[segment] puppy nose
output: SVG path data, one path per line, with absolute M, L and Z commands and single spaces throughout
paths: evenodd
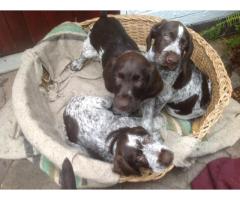
M 130 100 L 130 98 L 129 97 L 125 95 L 126 96 L 121 96 L 117 97 L 116 103 L 117 107 L 118 107 L 123 110 L 127 108 L 129 104 Z
M 159 152 L 158 161 L 159 163 L 165 166 L 170 166 L 168 165 L 172 164 L 174 156 L 172 152 L 171 151 L 166 149 L 162 149 L 160 153 Z
M 177 64 L 179 59 L 179 58 L 175 53 L 171 53 L 167 55 L 166 60 L 167 63 L 173 65 L 173 64 Z

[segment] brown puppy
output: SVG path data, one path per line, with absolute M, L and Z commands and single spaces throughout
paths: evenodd
M 91 59 L 95 57 L 100 57 L 103 65 L 103 75 L 106 89 L 114 94 L 113 112 L 121 114 L 129 114 L 135 112 L 140 106 L 141 102 L 148 98 L 155 97 L 161 90 L 163 84 L 157 69 L 143 56 L 135 43 L 126 32 L 118 20 L 112 17 L 108 17 L 104 13 L 94 25 L 83 45 L 83 50 L 79 59 L 74 61 L 71 66 L 71 70 L 80 70 L 87 59 Z

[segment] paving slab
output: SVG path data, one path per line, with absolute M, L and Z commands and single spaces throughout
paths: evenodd
M 15 160 L 12 164 L 6 175 L 6 176 L 1 185 L 1 189 L 59 189 L 59 186 L 51 180 L 50 181 L 49 177 L 36 166 L 27 160 L 26 159 L 22 159 L 20 160 Z
M 13 162 L 13 160 L 10 160 L 0 159 L 0 185 L 4 179 L 5 178 L 8 171 L 10 167 Z
M 21 63 L 21 57 L 23 53 L 22 52 L 20 53 L 14 54 L 7 56 L 1 57 L 0 62 L 0 73 L 4 73 L 15 70 L 19 68 Z
M 3 81 L 4 79 L 8 80 L 3 84 L 2 88 L 3 87 L 5 95 L 6 100 L 9 100 L 7 99 L 11 98 L 12 92 L 12 87 L 15 77 L 17 73 L 17 71 L 13 71 L 8 73 L 3 74 L 2 73 L 0 77 Z

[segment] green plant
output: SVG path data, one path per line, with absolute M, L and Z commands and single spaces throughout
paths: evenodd
M 240 33 L 240 12 L 237 12 L 229 16 L 225 19 L 221 21 L 215 25 L 208 29 L 203 31 L 201 34 L 204 38 L 211 40 L 215 40 L 221 36 L 226 30 L 230 28 L 235 30 L 235 31 Z
M 226 43 L 229 48 L 235 48 L 235 47 L 240 45 L 240 35 L 237 35 L 228 39 L 226 39 Z

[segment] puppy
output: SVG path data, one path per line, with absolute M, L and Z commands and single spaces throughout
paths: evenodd
M 168 113 L 178 118 L 187 120 L 196 118 L 201 116 L 205 113 L 210 101 L 211 87 L 211 83 L 207 76 L 198 70 L 198 69 L 191 60 L 191 56 L 193 51 L 193 44 L 191 35 L 183 24 L 177 21 L 171 21 L 161 20 L 163 21 L 153 26 L 146 40 L 147 48 L 146 58 L 157 65 L 164 83 L 164 88 L 158 99 L 162 105 L 166 107 Z
M 86 61 L 86 60 L 100 57 L 103 67 L 103 76 L 106 89 L 110 92 L 114 94 L 113 111 L 118 114 L 129 114 L 133 113 L 140 108 L 140 104 L 146 99 L 156 96 L 161 90 L 163 86 L 158 70 L 141 54 L 137 45 L 126 32 L 118 20 L 112 17 L 107 17 L 106 13 L 103 13 L 101 17 L 97 20 L 84 43 L 82 52 L 79 59 L 72 62 L 71 69 L 76 71 L 81 69 Z
M 150 135 L 144 128 L 140 127 L 141 123 L 141 118 L 127 117 L 123 117 L 118 115 L 114 115 L 109 109 L 112 103 L 112 99 L 109 97 L 104 97 L 78 96 L 72 98 L 66 108 L 63 115 L 64 122 L 68 138 L 72 142 L 78 144 L 85 148 L 93 158 L 94 158 L 113 163 L 113 171 L 122 175 L 140 175 L 141 168 L 149 169 L 155 172 L 161 172 L 173 162 L 173 153 L 161 144 L 159 133 L 162 125 L 161 117 L 154 118 L 155 127 L 154 128 L 155 132 Z

